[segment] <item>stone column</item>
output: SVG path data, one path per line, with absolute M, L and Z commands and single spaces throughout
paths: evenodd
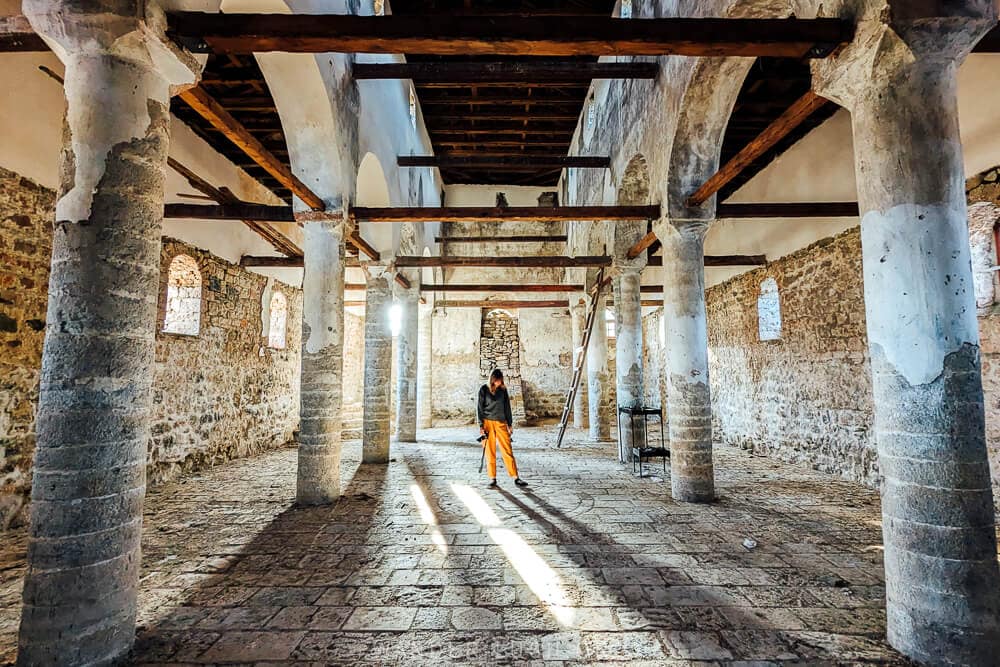
M 392 273 L 382 266 L 368 266 L 366 270 L 367 280 L 364 334 L 365 340 L 363 379 L 363 463 L 388 463 L 390 447 L 390 381 L 392 357 L 392 338 L 389 319 L 389 311 L 392 305 Z
M 620 272 L 614 279 L 614 301 L 616 317 L 616 393 L 618 406 L 641 406 L 643 402 L 643 356 L 641 294 L 640 286 L 642 266 L 626 266 L 619 268 Z M 621 425 L 619 440 L 623 461 L 631 461 L 631 446 L 633 435 L 636 443 L 645 443 L 644 423 L 641 418 L 633 420 L 623 416 L 618 421 Z
M 594 440 L 607 441 L 611 439 L 609 414 L 606 405 L 609 387 L 608 352 L 604 301 L 606 297 L 602 292 L 601 300 L 587 350 L 587 375 L 589 430 L 590 438 Z
M 171 87 L 194 83 L 198 70 L 193 60 L 156 38 L 137 17 L 143 13 L 131 3 L 81 3 L 35 0 L 22 5 L 34 29 L 45 38 L 65 63 L 66 118 L 53 241 L 45 343 L 42 357 L 27 562 L 19 636 L 18 665 L 82 665 L 124 662 L 133 643 L 136 618 L 147 442 L 150 436 L 150 388 L 153 375 L 164 180 L 169 139 L 169 100 Z
M 333 503 L 340 496 L 340 462 L 342 446 L 342 401 L 344 317 L 344 223 L 338 219 L 326 221 L 307 220 L 303 223 L 304 243 L 303 312 L 301 366 L 300 428 L 298 442 L 297 501 L 305 506 Z
M 417 361 L 417 427 L 423 429 L 433 427 L 432 412 L 433 408 L 432 393 L 432 359 L 433 353 L 432 338 L 433 308 L 429 306 L 419 306 L 417 346 L 418 350 Z
M 570 305 L 572 333 L 573 357 L 574 370 L 578 361 L 579 355 L 583 354 L 582 346 L 586 321 L 586 304 L 581 298 L 577 303 Z M 587 428 L 588 421 L 587 408 L 588 401 L 587 396 L 588 390 L 587 375 L 585 366 L 580 386 L 574 398 L 573 409 L 573 427 L 580 429 Z
M 397 303 L 401 309 L 401 324 L 396 345 L 397 355 L 396 428 L 396 436 L 398 442 L 416 442 L 417 416 L 417 393 L 418 373 L 417 352 L 419 343 L 418 326 L 419 288 L 417 278 L 413 276 L 408 276 L 411 287 L 407 289 L 396 283 L 394 288 Z
M 956 69 L 976 38 L 996 21 L 995 13 L 981 3 L 955 2 L 949 7 L 962 17 L 918 18 L 903 15 L 895 25 L 878 25 L 876 38 L 859 34 L 857 44 L 876 44 L 875 53 L 845 53 L 843 67 L 851 67 L 853 59 L 879 65 L 855 68 L 850 79 L 831 79 L 832 70 L 820 77 L 821 92 L 849 105 L 852 113 L 862 233 L 864 285 L 880 470 L 883 476 L 882 505 L 888 640 L 896 649 L 923 664 L 995 664 L 1000 650 L 1000 594 L 993 499 L 985 438 L 979 342 L 966 215 L 965 184 L 956 95 Z
M 709 222 L 699 220 L 659 221 L 654 228 L 663 245 L 664 313 L 666 320 L 666 370 L 669 380 L 668 400 L 670 408 L 669 429 L 671 448 L 671 482 L 673 499 L 694 503 L 714 500 L 714 475 L 712 455 L 711 403 L 707 349 L 707 326 L 704 285 L 704 239 Z

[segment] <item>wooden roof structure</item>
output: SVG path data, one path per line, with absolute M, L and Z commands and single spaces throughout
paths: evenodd
M 417 79 L 414 85 L 435 155 L 440 157 L 561 158 L 568 156 L 571 141 L 586 100 L 591 80 L 498 82 L 486 81 L 457 81 L 453 83 L 432 83 Z M 444 16 L 477 14 L 488 15 L 579 15 L 610 16 L 614 10 L 615 0 L 409 0 L 391 4 L 393 15 L 417 15 L 440 14 Z M 563 167 L 551 165 L 503 169 L 471 166 L 442 167 L 441 176 L 446 183 L 556 186 Z M 588 56 L 554 57 L 517 57 L 424 55 L 407 53 L 407 63 L 448 66 L 460 63 L 496 63 L 515 67 L 519 65 L 572 69 L 576 66 L 597 63 L 597 58 Z

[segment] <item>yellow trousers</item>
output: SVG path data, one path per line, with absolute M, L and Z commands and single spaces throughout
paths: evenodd
M 484 427 L 487 437 L 485 442 L 487 470 L 489 478 L 496 479 L 496 452 L 498 443 L 508 473 L 511 478 L 517 478 L 518 474 L 516 462 L 513 454 L 510 435 L 505 422 L 489 420 L 484 420 Z

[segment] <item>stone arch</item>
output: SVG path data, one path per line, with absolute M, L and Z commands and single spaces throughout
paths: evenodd
M 746 57 L 702 57 L 692 68 L 681 104 L 670 154 L 667 179 L 665 214 L 671 219 L 714 219 L 716 202 L 714 197 L 700 207 L 688 207 L 685 200 L 718 169 L 723 139 L 734 106 L 746 77 L 755 59 Z M 793 2 L 808 15 L 809 0 L 734 0 L 722 11 L 712 13 L 717 16 L 738 17 L 763 17 L 780 18 L 789 16 L 793 11 Z
M 268 52 L 255 55 L 279 114 L 293 172 L 312 191 L 323 199 L 328 209 L 337 210 L 351 201 L 355 182 L 353 178 L 358 162 L 358 125 L 359 95 L 350 73 L 351 54 L 316 54 Z M 351 0 L 332 0 L 319 9 L 295 9 L 296 5 L 289 0 L 222 0 L 222 11 L 231 13 L 254 12 L 285 14 L 309 11 L 314 13 L 353 14 Z M 303 210 L 309 208 L 296 200 L 296 207 Z
M 644 156 L 637 153 L 628 163 L 622 176 L 617 193 L 617 205 L 629 206 L 648 205 L 650 198 L 650 184 L 648 164 Z M 616 256 L 624 256 L 628 249 L 646 233 L 646 223 L 639 221 L 616 223 L 613 230 L 615 251 Z
M 200 333 L 202 301 L 202 275 L 196 260 L 187 254 L 177 254 L 170 262 L 167 273 L 165 296 L 165 304 L 162 331 L 166 333 L 195 336 Z
M 370 152 L 364 155 L 358 168 L 355 195 L 355 201 L 358 206 L 373 207 L 387 207 L 391 205 L 389 187 L 381 162 L 374 153 Z M 393 232 L 392 225 L 377 223 L 361 222 L 358 227 L 362 237 L 380 252 L 391 250 L 393 242 Z
M 753 62 L 754 58 L 730 57 L 726 58 L 702 58 L 693 68 L 688 86 L 683 97 L 669 160 L 667 191 L 667 216 L 672 219 L 713 219 L 715 211 L 715 197 L 698 208 L 688 207 L 686 199 L 718 169 L 723 138 L 735 103 L 745 78 Z

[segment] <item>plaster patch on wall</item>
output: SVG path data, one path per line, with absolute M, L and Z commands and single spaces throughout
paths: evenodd
M 903 204 L 886 211 L 869 211 L 862 219 L 863 264 L 869 340 L 871 344 L 882 348 L 889 363 L 913 386 L 930 383 L 942 373 L 946 357 L 967 344 L 978 346 L 978 335 L 974 304 L 970 252 L 965 224 L 966 212 L 943 204 L 931 205 Z M 943 238 L 940 220 L 960 223 L 962 228 Z

